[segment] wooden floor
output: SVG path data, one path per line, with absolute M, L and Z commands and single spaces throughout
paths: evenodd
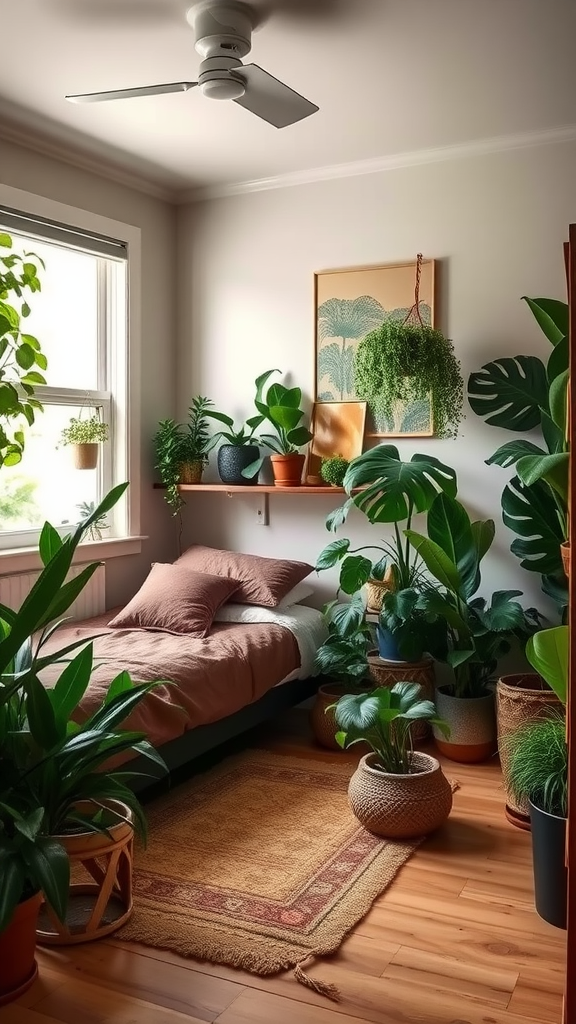
M 312 966 L 310 974 L 339 986 L 343 1000 L 336 1005 L 295 982 L 290 972 L 268 979 L 222 967 L 183 959 L 169 953 L 110 940 L 81 947 L 39 952 L 40 979 L 19 1002 L 0 1010 L 0 1024 L 200 1024 L 353 1024 L 359 1020 L 385 1024 L 560 1024 L 565 946 L 565 934 L 540 920 L 533 910 L 530 837 L 505 823 L 501 779 L 498 765 L 462 766 L 447 762 L 446 773 L 460 783 L 449 824 L 419 850 L 334 956 Z M 355 757 L 319 751 L 309 739 L 304 715 L 297 711 L 275 727 L 251 736 L 251 744 L 319 758 Z

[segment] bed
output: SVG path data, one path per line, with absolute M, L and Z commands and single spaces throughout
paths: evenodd
M 95 667 L 89 688 L 80 706 L 80 717 L 91 712 L 100 704 L 110 682 L 120 671 L 127 670 L 135 681 L 170 680 L 170 684 L 162 684 L 146 697 L 127 721 L 128 727 L 143 731 L 163 755 L 171 771 L 282 710 L 299 703 L 315 692 L 318 682 L 310 676 L 315 655 L 326 634 L 321 613 L 303 604 L 283 609 L 259 609 L 254 622 L 214 621 L 208 636 L 202 639 L 152 630 L 109 628 L 115 610 L 97 617 L 63 626 L 47 646 L 46 650 L 61 648 L 72 642 L 97 635 L 94 645 Z M 59 676 L 61 665 L 43 672 L 43 680 L 48 686 Z

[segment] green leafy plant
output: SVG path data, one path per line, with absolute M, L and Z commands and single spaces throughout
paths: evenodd
M 552 348 L 546 364 L 536 356 L 504 357 L 485 364 L 480 371 L 471 374 L 468 383 L 468 398 L 473 411 L 491 425 L 523 434 L 533 430 L 540 430 L 542 445 L 523 438 L 504 443 L 486 462 L 506 468 L 515 466 L 516 474 L 505 487 L 502 496 L 503 522 L 518 535 L 511 545 L 511 551 L 520 558 L 522 567 L 543 575 L 543 589 L 564 606 L 567 602 L 566 585 L 559 546 L 567 537 L 569 453 L 566 437 L 568 366 L 568 307 L 566 303 L 546 298 L 531 299 L 525 296 L 526 301 Z
M 208 418 L 214 414 L 209 411 L 214 402 L 204 396 L 195 396 L 189 409 L 188 420 L 184 427 L 181 437 L 181 462 L 198 462 L 207 463 L 209 454 L 218 442 L 218 435 L 209 435 Z
M 264 388 L 271 375 L 281 371 L 273 369 L 265 372 L 255 380 L 256 389 L 255 406 L 261 416 L 271 424 L 275 431 L 275 435 L 265 434 L 260 435 L 260 442 L 279 455 L 286 455 L 298 453 L 299 449 L 310 441 L 312 437 L 311 431 L 300 423 L 305 414 L 300 405 L 302 398 L 301 388 L 288 388 L 279 383 L 272 384 L 264 395 Z M 258 474 L 265 458 L 261 457 L 243 470 L 241 474 L 249 480 Z
M 232 446 L 239 447 L 258 444 L 258 440 L 255 436 L 256 429 L 261 425 L 264 420 L 264 416 L 260 415 L 249 418 L 240 427 L 236 428 L 234 419 L 228 415 L 217 411 L 209 411 L 205 414 L 210 418 L 224 424 L 228 430 L 218 432 L 215 436 L 220 440 L 224 441 Z
M 43 260 L 32 253 L 25 252 L 21 254 L 13 251 L 13 238 L 5 232 L 0 232 L 0 252 L 8 252 L 0 255 L 0 465 L 14 466 L 21 461 L 25 443 L 25 422 L 30 426 L 34 423 L 36 411 L 42 410 L 42 405 L 35 395 L 35 385 L 46 385 L 46 380 L 41 371 L 47 370 L 47 360 L 36 337 L 23 331 L 23 322 L 31 313 L 30 307 L 25 297 L 27 292 L 34 293 L 41 290 L 41 284 L 38 274 L 38 264 L 44 268 Z
M 341 604 L 336 601 L 331 602 L 324 607 L 324 619 L 328 629 L 328 636 L 317 652 L 313 668 L 313 674 L 327 676 L 334 680 L 357 685 L 364 683 L 369 677 L 368 653 L 374 646 L 374 638 L 372 630 L 366 621 L 365 608 L 361 595 L 357 594 L 347 604 Z
M 102 540 L 103 531 L 110 529 L 107 520 L 107 514 L 98 515 L 95 519 L 92 518 L 96 510 L 96 504 L 93 502 L 82 502 L 76 506 L 81 514 L 81 523 L 90 519 L 90 524 L 87 528 L 87 537 L 93 541 L 98 541 Z
M 363 338 L 357 349 L 354 362 L 354 379 L 357 396 L 369 402 L 377 419 L 383 418 L 391 430 L 399 427 L 395 420 L 398 403 L 430 402 L 434 434 L 438 437 L 456 437 L 463 409 L 463 381 L 452 343 L 439 331 L 426 324 L 403 323 L 392 320 L 387 320 Z
M 434 595 L 436 589 L 421 577 L 418 586 L 411 586 L 395 591 L 389 591 L 384 595 L 379 618 L 379 626 L 390 633 L 394 639 L 402 659 L 408 662 L 418 662 L 426 652 L 438 660 L 446 660 L 448 652 L 448 630 L 446 622 L 442 617 L 426 607 L 422 596 L 429 592 Z
M 379 687 L 368 693 L 343 695 L 334 706 L 336 722 L 341 730 L 335 735 L 339 745 L 346 748 L 358 743 L 367 743 L 377 755 L 372 767 L 388 773 L 401 774 L 412 774 L 412 759 L 413 751 L 410 726 L 416 721 L 427 722 L 437 727 L 446 736 L 450 735 L 448 725 L 438 717 L 433 702 L 423 697 L 423 690 L 420 684 L 412 682 L 398 682 L 392 688 Z
M 568 804 L 568 750 L 566 740 L 566 724 L 563 716 L 556 715 L 529 724 L 509 736 L 507 742 L 509 753 L 508 781 L 516 800 L 524 801 L 529 800 L 547 813 L 567 818 Z
M 183 464 L 198 462 L 206 463 L 210 452 L 220 439 L 218 434 L 210 436 L 208 422 L 210 417 L 217 418 L 210 408 L 213 403 L 207 397 L 195 396 L 189 409 L 189 418 L 186 424 L 181 424 L 172 419 L 161 420 L 153 439 L 155 455 L 155 468 L 159 471 L 162 484 L 165 488 L 165 500 L 171 508 L 174 516 L 179 514 L 184 504 L 178 488 Z
M 567 685 L 569 665 L 569 628 L 566 624 L 546 629 L 540 630 L 530 637 L 526 646 L 526 657 L 531 665 L 554 691 L 563 704 L 567 704 Z
M 53 837 L 71 829 L 106 831 L 106 822 L 100 815 L 109 800 L 122 800 L 132 812 L 137 826 L 145 833 L 145 822 L 139 803 L 127 783 L 133 774 L 128 768 L 101 770 L 111 758 L 134 750 L 165 769 L 163 761 L 146 740 L 145 734 L 118 728 L 156 683 L 135 684 L 124 671 L 112 681 L 101 706 L 81 723 L 74 716 L 88 686 L 93 668 L 93 638 L 84 637 L 47 654 L 45 645 L 62 623 L 62 617 L 90 580 L 100 563 L 85 566 L 74 578 L 67 580 L 74 554 L 85 532 L 114 506 L 128 484 L 114 488 L 93 512 L 64 540 L 48 522 L 41 532 L 39 551 L 44 568 L 18 611 L 0 605 L 0 932 L 6 928 L 18 903 L 40 889 L 61 921 L 65 916 L 69 885 L 69 865 L 66 851 Z M 52 688 L 42 685 L 42 672 L 55 665 L 65 665 Z M 94 810 L 80 812 L 78 804 L 85 801 Z M 106 813 L 114 818 L 114 813 L 109 807 Z
M 84 419 L 80 416 L 71 418 L 68 425 L 62 430 L 60 440 L 60 445 L 103 443 L 109 439 L 109 428 L 107 424 L 101 421 L 100 417 L 96 414 Z
M 320 467 L 320 475 L 323 480 L 330 485 L 340 487 L 343 485 L 344 478 L 350 462 L 341 456 L 337 455 L 332 457 L 322 459 Z
M 499 591 L 494 593 L 489 604 L 484 598 L 474 597 L 481 583 L 481 562 L 493 543 L 495 530 L 493 520 L 472 522 L 463 506 L 453 497 L 443 492 L 434 499 L 427 516 L 427 537 L 412 530 L 405 531 L 408 538 L 421 557 L 428 571 L 442 589 L 422 591 L 417 607 L 430 616 L 437 616 L 445 621 L 448 632 L 449 649 L 446 660 L 454 671 L 454 695 L 463 698 L 482 696 L 486 689 L 486 684 L 496 667 L 498 658 L 509 650 L 513 638 L 525 642 L 538 626 L 540 619 L 535 609 L 526 610 L 514 599 L 521 595 L 521 591 Z

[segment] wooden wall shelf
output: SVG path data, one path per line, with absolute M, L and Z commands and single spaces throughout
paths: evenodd
M 291 487 L 279 487 L 272 484 L 268 485 L 230 485 L 218 483 L 178 484 L 178 490 L 182 492 L 209 492 L 229 494 L 243 493 L 256 495 L 261 494 L 314 494 L 335 495 L 345 493 L 343 488 L 328 486 L 317 486 L 303 485 Z M 157 483 L 153 486 L 157 489 L 165 489 L 164 485 Z

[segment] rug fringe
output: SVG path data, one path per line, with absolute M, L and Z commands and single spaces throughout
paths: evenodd
M 341 998 L 341 994 L 339 990 L 335 985 L 311 978 L 304 969 L 315 957 L 313 953 L 305 959 L 297 964 L 293 970 L 293 975 L 298 982 L 311 989 L 320 995 L 325 996 L 335 1002 L 340 1002 Z

